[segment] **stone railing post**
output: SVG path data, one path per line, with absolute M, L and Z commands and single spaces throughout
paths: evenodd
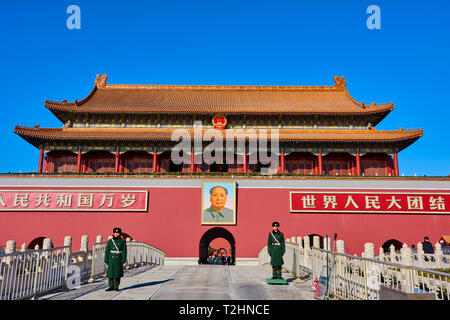
M 52 242 L 51 238 L 45 238 L 43 241 L 43 248 L 42 248 L 43 250 L 52 248 Z M 47 251 L 42 255 L 46 258 L 48 258 L 50 256 L 50 252 Z
M 443 253 L 442 248 L 440 243 L 436 243 L 435 246 L 434 256 L 436 265 L 435 268 L 439 268 L 444 267 L 443 264 Z
M 401 263 L 406 266 L 412 266 L 413 263 L 412 250 L 406 243 L 404 243 L 401 250 Z M 401 272 L 403 280 L 406 285 L 406 292 L 411 293 L 413 292 L 413 288 L 412 269 L 410 268 L 402 268 Z
M 330 251 L 331 251 L 331 241 L 329 237 L 326 237 L 322 240 L 324 241 L 323 246 L 325 250 Z
M 26 243 L 22 243 L 21 248 L 21 250 L 19 251 L 23 252 L 27 250 L 27 248 Z
M 294 283 L 302 283 L 305 281 L 300 278 L 300 267 L 301 263 L 303 266 L 304 259 L 303 257 L 304 253 L 302 241 L 302 237 L 300 236 L 296 236 L 298 237 L 294 237 L 293 236 L 294 240 L 293 242 L 297 244 L 297 254 L 295 258 L 296 276 L 296 281 L 295 279 Z
M 81 242 L 80 251 L 82 251 L 86 253 L 87 256 L 88 250 L 88 246 L 89 236 L 87 235 L 83 235 L 81 238 Z
M 37 243 L 34 248 L 34 250 L 39 250 L 39 246 Z
M 317 250 L 312 250 L 311 253 L 311 263 L 313 271 L 313 279 L 318 279 L 318 274 L 321 270 L 318 270 L 319 264 L 320 266 L 324 263 L 326 263 L 324 260 L 325 255 L 321 251 Z M 319 248 L 320 250 L 320 237 L 318 236 L 313 236 L 313 248 Z M 324 245 L 324 249 L 325 247 L 325 243 L 323 243 Z M 323 241 L 325 241 L 324 238 Z
M 362 257 L 371 258 L 373 259 L 375 255 L 374 254 L 374 244 L 372 243 L 365 243 L 364 246 L 364 252 L 362 253 Z
M 303 264 L 304 258 L 303 259 L 304 251 L 302 238 L 303 237 L 300 236 L 296 237 L 296 241 L 298 248 L 298 260 L 299 264 Z
M 291 238 L 291 242 L 295 244 L 296 242 L 296 238 L 298 237 L 292 236 Z
M 66 262 L 66 268 L 65 277 L 66 283 L 67 281 L 68 269 L 72 262 L 72 237 L 70 236 L 65 236 L 64 239 L 64 246 L 68 246 L 65 253 L 66 255 L 65 264 Z
M 50 249 L 52 246 L 52 242 L 51 238 L 45 238 L 43 241 L 43 249 Z
M 16 241 L 14 240 L 8 240 L 6 243 L 5 250 L 5 254 L 10 254 L 16 252 Z M 11 257 L 8 257 L 6 260 L 6 264 L 10 265 L 11 263 Z
M 393 244 L 391 244 L 389 248 L 389 251 L 391 262 L 396 262 L 396 253 L 395 248 Z
M 312 268 L 311 261 L 311 251 L 310 240 L 309 236 L 304 236 L 303 240 L 304 244 L 304 266 L 310 269 Z
M 72 237 L 70 236 L 65 236 L 64 239 L 64 246 L 68 246 L 69 247 L 68 250 L 68 258 L 69 264 L 70 264 L 72 257 L 71 258 L 72 248 Z
M 337 288 L 336 277 L 337 274 L 341 274 L 342 271 L 345 270 L 343 265 L 345 265 L 345 257 L 342 256 L 338 254 L 334 254 L 335 259 L 334 262 L 334 266 L 333 283 L 334 281 L 333 288 L 334 292 L 336 293 Z M 336 240 L 336 252 L 341 254 L 345 254 L 345 244 L 344 240 L 338 239 L 340 240 Z
M 96 243 L 101 243 L 103 238 L 102 239 L 102 235 L 97 235 L 96 238 Z
M 404 243 L 401 250 L 401 260 L 403 265 L 411 266 L 412 264 L 412 249 L 408 247 L 409 246 L 405 243 Z
M 319 236 L 313 236 L 313 247 L 318 248 L 320 248 L 320 240 Z
M 385 257 L 384 250 L 381 246 L 379 249 L 379 251 L 378 260 L 383 261 L 385 261 Z
M 82 273 L 84 273 L 88 270 L 87 268 L 88 252 L 88 248 L 89 236 L 87 235 L 82 235 L 81 239 L 81 243 L 80 250 L 84 254 L 80 254 L 79 257 L 79 261 L 83 261 L 83 268 Z
M 131 248 L 130 246 L 131 242 L 131 238 L 127 237 L 126 239 L 127 253 L 126 269 L 130 269 L 131 268 L 130 264 L 131 266 L 129 259 L 131 252 Z
M 339 253 L 345 253 L 345 245 L 344 240 L 337 240 L 336 243 L 336 251 Z
M 12 240 L 8 240 L 6 243 L 5 252 L 5 254 L 8 254 L 16 252 L 16 241 Z
M 70 236 L 65 236 L 64 239 L 64 246 L 69 246 L 71 250 L 72 244 L 72 237 Z
M 417 245 L 417 255 L 418 265 L 419 267 L 423 267 L 425 263 L 424 255 L 423 244 L 420 242 L 418 242 Z

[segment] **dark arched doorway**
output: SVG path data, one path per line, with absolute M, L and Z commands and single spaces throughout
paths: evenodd
M 235 241 L 233 235 L 227 230 L 223 228 L 219 227 L 215 227 L 210 229 L 204 233 L 200 240 L 199 247 L 199 257 L 198 264 L 208 264 L 208 258 L 209 254 L 208 251 L 209 245 L 211 241 L 217 238 L 222 238 L 226 239 L 229 243 L 231 247 L 231 264 L 235 265 Z
M 46 237 L 38 237 L 34 239 L 28 244 L 27 249 L 34 250 L 36 244 L 39 245 L 39 249 L 41 249 L 43 248 L 43 244 L 44 240 Z M 51 245 L 52 249 L 53 247 L 53 242 Z
M 394 244 L 395 250 L 395 251 L 399 252 L 402 247 L 402 242 L 398 241 L 400 240 L 392 239 L 388 239 L 390 240 L 385 241 L 382 246 L 384 252 L 386 253 L 390 252 L 390 246 Z
M 318 234 L 310 234 L 308 235 L 310 243 L 310 247 L 313 247 L 314 243 L 313 238 L 314 240 L 314 236 L 318 236 L 319 238 L 319 247 L 322 249 L 324 249 L 324 237 Z

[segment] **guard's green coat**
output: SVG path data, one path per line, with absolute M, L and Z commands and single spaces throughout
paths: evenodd
M 268 252 L 271 257 L 270 265 L 275 266 L 282 266 L 284 262 L 283 259 L 283 255 L 285 252 L 285 246 L 284 235 L 280 231 L 276 232 L 272 231 L 268 236 Z M 272 233 L 278 241 L 278 242 L 273 238 Z
M 123 265 L 126 261 L 127 257 L 127 250 L 126 241 L 122 239 L 117 240 L 111 239 L 107 242 L 105 253 L 105 257 L 104 262 L 108 265 L 107 272 L 107 278 L 119 278 L 123 276 Z M 110 251 L 118 251 L 114 245 L 113 240 L 117 247 L 122 253 L 113 253 Z

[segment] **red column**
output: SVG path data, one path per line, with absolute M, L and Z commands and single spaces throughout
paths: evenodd
M 44 150 L 45 149 L 40 149 L 39 163 L 38 166 L 38 173 L 42 173 L 43 166 Z
M 77 165 L 77 172 L 81 172 L 81 167 L 82 155 L 81 150 L 78 150 Z
M 318 169 L 317 172 L 318 170 L 317 174 L 319 175 L 322 175 L 323 174 L 322 163 L 322 154 L 320 151 L 318 154 Z
M 389 169 L 388 174 L 389 172 L 391 176 L 394 176 L 395 174 L 393 164 L 393 160 L 391 156 L 389 156 L 388 163 L 388 171 Z
M 243 154 L 243 159 L 242 172 L 246 172 L 248 171 L 247 168 L 248 167 L 247 160 L 247 154 L 245 151 Z
M 119 152 L 117 149 L 115 156 L 115 172 L 119 172 L 119 168 L 120 156 Z
M 352 158 L 351 161 L 351 168 L 350 172 L 352 176 L 356 175 L 356 162 L 355 158 Z
M 194 157 L 195 155 L 193 150 L 191 150 L 190 166 L 189 172 L 192 172 L 190 173 L 194 172 Z
M 83 157 L 82 160 L 82 172 L 87 172 L 87 161 L 86 157 Z
M 49 161 L 48 161 L 49 159 L 47 155 L 43 160 L 44 160 L 43 167 L 43 172 L 49 172 L 48 165 L 49 167 Z
M 119 157 L 119 172 L 124 172 L 124 159 L 123 157 Z
M 395 176 L 399 176 L 399 172 L 398 157 L 397 153 L 394 153 L 394 174 Z
M 280 155 L 280 171 L 281 173 L 285 173 L 285 156 L 284 152 L 281 152 Z
M 361 170 L 360 159 L 360 155 L 358 151 L 356 154 L 356 175 L 361 176 Z
M 152 170 L 153 172 L 157 172 L 158 169 L 157 164 L 157 153 L 158 152 L 154 151 L 153 156 L 153 166 Z

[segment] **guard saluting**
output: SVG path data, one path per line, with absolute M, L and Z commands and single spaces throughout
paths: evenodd
M 283 259 L 283 255 L 285 252 L 285 246 L 284 235 L 278 229 L 280 225 L 279 222 L 272 222 L 273 230 L 270 234 L 269 232 L 268 241 L 268 253 L 271 258 L 270 264 L 272 265 L 273 275 L 272 279 L 282 279 L 281 270 L 282 266 L 284 262 Z
M 113 228 L 113 239 L 108 240 L 105 251 L 105 257 L 104 261 L 108 266 L 107 270 L 108 284 L 109 288 L 105 291 L 113 291 L 111 290 L 119 291 L 120 278 L 123 277 L 123 265 L 126 261 L 127 257 L 127 250 L 126 241 L 121 238 L 121 228 Z

